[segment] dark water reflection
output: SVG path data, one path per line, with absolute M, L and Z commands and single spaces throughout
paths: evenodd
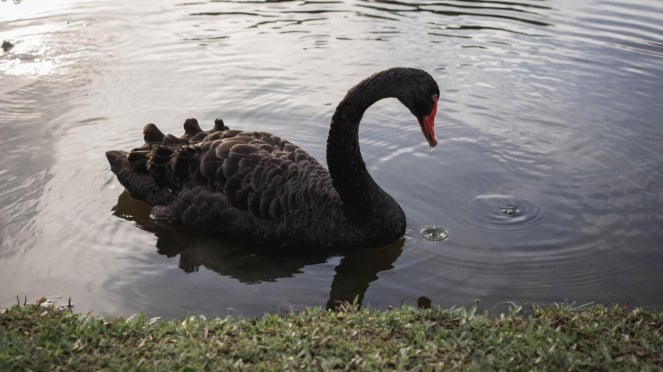
M 510 301 L 627 303 L 653 307 L 663 306 L 663 157 L 663 100 L 663 8 L 658 1 L 406 1 L 80 1 L 58 4 L 30 1 L 0 3 L 0 38 L 15 45 L 0 54 L 0 278 L 0 306 L 13 303 L 16 296 L 71 296 L 79 309 L 120 316 L 142 310 L 154 315 L 177 316 L 188 313 L 252 315 L 306 306 L 320 306 L 358 296 L 362 304 L 384 308 L 425 295 L 443 306 L 471 304 L 477 297 L 487 308 Z M 128 198 L 110 172 L 103 153 L 108 149 L 128 149 L 141 143 L 140 127 L 150 121 L 177 135 L 185 118 L 195 116 L 204 124 L 222 116 L 231 128 L 267 131 L 283 135 L 323 161 L 328 123 L 336 103 L 348 88 L 369 74 L 394 65 L 417 66 L 433 73 L 442 90 L 437 125 L 440 147 L 428 153 L 413 118 L 397 102 L 381 101 L 365 114 L 360 136 L 364 158 L 373 177 L 400 202 L 409 220 L 405 238 L 396 244 L 344 255 L 266 256 L 190 234 L 172 226 L 161 226 L 148 219 L 146 206 Z M 435 243 L 420 238 L 421 227 L 438 224 L 450 231 L 450 239 Z
M 235 246 L 225 243 L 221 244 L 218 240 L 202 238 L 170 224 L 161 225 L 148 217 L 152 206 L 133 200 L 126 191 L 119 196 L 117 204 L 113 209 L 113 214 L 124 219 L 135 222 L 141 229 L 154 233 L 157 238 L 156 245 L 159 254 L 172 258 L 177 257 L 179 261 L 179 267 L 186 273 L 198 272 L 202 266 L 221 275 L 226 276 L 247 284 L 258 284 L 262 282 L 275 282 L 282 278 L 287 278 L 303 273 L 302 269 L 306 266 L 323 263 L 331 256 L 327 254 L 279 253 L 269 253 L 252 250 L 242 246 Z M 402 252 L 403 240 L 386 246 L 376 247 L 368 247 L 345 254 L 336 268 L 327 303 L 328 308 L 344 303 L 361 303 L 370 283 L 376 280 L 379 272 L 393 268 L 393 264 Z

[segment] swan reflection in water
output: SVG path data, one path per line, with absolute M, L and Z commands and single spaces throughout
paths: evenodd
M 223 276 L 233 278 L 242 283 L 251 284 L 276 281 L 282 278 L 288 278 L 303 272 L 302 269 L 307 266 L 326 262 L 334 254 L 314 252 L 308 255 L 296 254 L 273 253 L 247 249 L 245 247 L 198 236 L 177 225 L 157 222 L 149 217 L 151 205 L 134 199 L 124 190 L 112 210 L 114 215 L 136 223 L 141 229 L 154 233 L 157 238 L 156 247 L 159 254 L 172 258 L 179 256 L 179 267 L 186 273 L 196 272 L 202 266 Z M 404 238 L 385 246 L 359 248 L 344 254 L 339 264 L 335 269 L 335 275 L 331 284 L 329 299 L 326 308 L 334 308 L 343 303 L 356 301 L 360 306 L 365 293 L 371 282 L 375 281 L 379 272 L 391 269 L 403 250 Z

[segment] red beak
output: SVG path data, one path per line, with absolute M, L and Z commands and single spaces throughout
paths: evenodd
M 423 134 L 427 141 L 430 147 L 432 148 L 436 146 L 438 142 L 434 130 L 434 121 L 437 109 L 437 99 L 436 99 L 432 110 L 430 114 L 422 118 L 417 117 L 419 123 Z

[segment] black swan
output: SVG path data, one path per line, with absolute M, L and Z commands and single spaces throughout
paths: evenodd
M 166 219 L 221 238 L 269 247 L 333 247 L 339 249 L 361 245 L 377 245 L 393 242 L 404 234 L 406 226 L 405 214 L 397 202 L 376 184 L 368 172 L 360 152 L 358 137 L 358 126 L 365 110 L 379 99 L 396 97 L 414 114 L 430 147 L 437 145 L 434 128 L 439 89 L 434 79 L 422 70 L 407 68 L 393 68 L 372 75 L 351 89 L 337 107 L 331 121 L 327 144 L 328 170 L 302 149 L 280 137 L 264 132 L 249 132 L 227 129 L 219 118 L 211 131 L 202 131 L 195 119 L 188 119 L 184 124 L 185 134 L 181 137 L 165 135 L 153 124 L 147 124 L 144 129 L 145 145 L 127 152 L 110 150 L 106 153 L 112 171 L 135 199 L 143 200 L 153 206 L 151 215 L 158 219 Z

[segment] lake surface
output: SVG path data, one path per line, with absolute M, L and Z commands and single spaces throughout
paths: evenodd
M 547 304 L 561 301 L 663 307 L 663 4 L 659 1 L 393 1 L 18 1 L 0 1 L 0 40 L 10 42 L 0 54 L 0 306 L 8 306 L 25 297 L 32 301 L 44 296 L 64 302 L 71 297 L 77 311 L 116 316 L 138 312 L 169 317 L 191 314 L 256 316 L 358 297 L 363 305 L 378 308 L 414 303 L 422 295 L 443 306 L 470 305 L 476 300 L 486 309 L 499 309 L 509 302 Z M 368 247 L 346 255 L 301 257 L 263 256 L 149 220 L 149 207 L 130 198 L 111 172 L 104 151 L 141 146 L 143 124 L 154 121 L 165 131 L 180 135 L 184 119 L 195 116 L 206 129 L 220 116 L 231 129 L 262 130 L 282 135 L 324 162 L 327 127 L 336 104 L 358 80 L 392 65 L 418 67 L 430 72 L 442 88 L 436 125 L 440 145 L 430 154 L 413 116 L 395 100 L 380 101 L 366 112 L 360 132 L 361 148 L 372 176 L 401 204 L 409 219 L 405 238 L 387 247 Z M 418 232 L 426 225 L 442 225 L 451 235 L 443 242 L 425 241 Z

